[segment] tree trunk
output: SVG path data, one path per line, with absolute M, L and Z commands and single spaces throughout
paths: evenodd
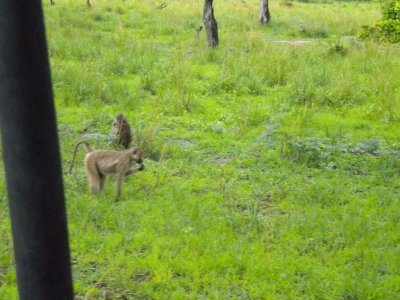
M 270 15 L 268 3 L 268 0 L 260 0 L 260 17 L 259 17 L 261 24 L 269 24 L 271 18 Z
M 203 20 L 205 27 L 207 35 L 208 43 L 210 48 L 214 48 L 218 46 L 219 42 L 218 33 L 218 29 L 217 22 L 214 16 L 213 0 L 205 0 L 203 14 Z

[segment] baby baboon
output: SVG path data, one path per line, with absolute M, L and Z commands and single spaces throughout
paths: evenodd
M 117 198 L 120 198 L 122 184 L 124 177 L 134 174 L 145 169 L 142 158 L 144 152 L 139 148 L 132 148 L 127 150 L 121 151 L 94 150 L 86 140 L 78 143 L 75 147 L 69 173 L 73 172 L 72 171 L 78 148 L 81 144 L 85 145 L 88 152 L 85 157 L 84 161 L 85 165 L 85 169 L 89 182 L 91 193 L 95 195 L 104 190 L 106 176 L 111 175 L 115 175 L 117 184 Z M 135 162 L 141 165 L 140 167 L 131 170 L 130 167 Z
M 55 1 L 54 0 L 50 0 L 50 2 L 52 6 L 55 5 Z M 91 1 L 89 0 L 87 0 L 87 4 L 90 8 L 91 6 Z
M 126 149 L 128 148 L 130 143 L 132 140 L 131 128 L 129 123 L 128 123 L 127 119 L 124 115 L 120 114 L 118 115 L 117 115 L 115 120 L 112 124 L 111 129 L 112 134 L 114 134 L 117 138 L 117 143 L 121 145 Z

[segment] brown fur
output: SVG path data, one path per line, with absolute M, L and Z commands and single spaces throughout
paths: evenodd
M 140 171 L 144 170 L 144 167 L 142 159 L 143 155 L 143 151 L 139 148 L 132 148 L 127 150 L 121 151 L 94 150 L 88 142 L 84 141 L 78 143 L 75 147 L 70 169 L 71 174 L 78 148 L 83 143 L 86 147 L 88 152 L 85 157 L 84 161 L 86 174 L 88 178 L 90 187 L 91 193 L 95 195 L 103 191 L 105 184 L 106 176 L 115 175 L 117 184 L 117 198 L 119 198 L 121 194 L 121 190 L 123 179 Z M 140 164 L 140 167 L 131 170 L 130 167 L 134 162 Z
M 126 149 L 129 147 L 130 143 L 132 140 L 131 127 L 127 119 L 124 115 L 120 114 L 118 115 L 117 115 L 115 120 L 112 124 L 111 129 L 112 134 L 114 134 L 117 138 L 117 143 L 121 145 Z

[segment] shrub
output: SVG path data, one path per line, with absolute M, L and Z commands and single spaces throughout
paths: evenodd
M 374 26 L 363 26 L 361 31 L 359 35 L 362 38 L 372 38 L 383 41 L 394 43 L 400 42 L 400 0 L 385 0 L 382 5 L 382 11 L 383 19 Z
M 385 0 L 387 1 L 383 2 L 382 7 L 383 20 L 391 20 L 399 22 L 400 20 L 400 1 L 398 0 Z
M 400 21 L 390 20 L 385 20 L 377 24 L 377 34 L 380 40 L 387 41 L 387 42 L 396 43 L 400 42 Z M 398 3 L 400 4 L 400 0 Z

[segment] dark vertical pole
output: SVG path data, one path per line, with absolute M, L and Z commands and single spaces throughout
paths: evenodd
M 0 0 L 0 122 L 8 192 L 20 299 L 72 299 L 73 295 L 65 208 L 60 157 L 54 105 L 53 100 L 41 0 Z

